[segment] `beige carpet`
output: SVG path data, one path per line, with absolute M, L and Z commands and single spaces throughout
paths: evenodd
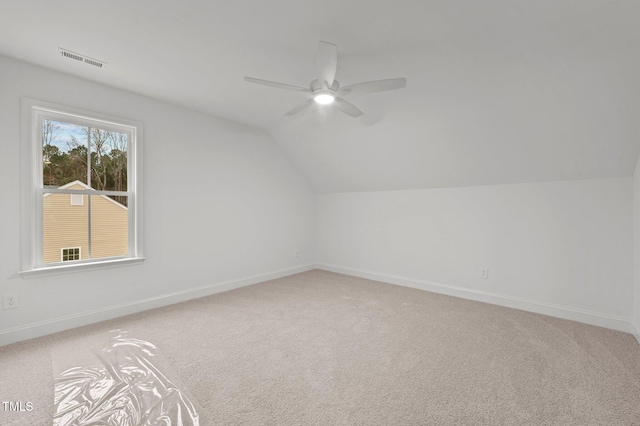
M 204 425 L 640 425 L 640 347 L 631 335 L 583 324 L 317 270 L 0 348 L 0 401 L 31 401 L 34 411 L 13 413 L 0 410 L 0 425 L 52 425 L 53 414 L 54 367 L 82 363 L 89 345 L 108 340 L 109 331 L 117 328 L 154 344 L 168 366 L 167 376 L 192 400 Z

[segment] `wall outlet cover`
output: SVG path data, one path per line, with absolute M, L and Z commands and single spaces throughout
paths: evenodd
M 485 267 L 481 268 L 480 269 L 479 274 L 480 278 L 484 279 L 488 279 L 489 273 L 489 269 Z
M 3 300 L 3 309 L 11 309 L 16 308 L 19 306 L 18 295 L 17 293 L 8 293 L 4 295 Z

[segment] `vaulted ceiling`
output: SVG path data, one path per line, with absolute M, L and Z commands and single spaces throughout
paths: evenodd
M 195 0 L 24 0 L 3 3 L 0 18 L 0 53 L 15 58 L 267 130 L 319 193 L 421 188 L 631 176 L 640 148 L 640 0 L 323 0 L 249 0 L 238 2 Z M 244 75 L 306 87 L 315 76 L 315 52 L 320 39 L 337 44 L 339 53 L 337 78 L 342 85 L 387 78 L 407 77 L 407 88 L 395 91 L 349 97 L 366 114 L 356 120 L 330 108 L 315 106 L 291 118 L 282 115 L 301 101 L 301 94 L 243 82 Z M 61 57 L 59 47 L 107 62 L 101 70 Z

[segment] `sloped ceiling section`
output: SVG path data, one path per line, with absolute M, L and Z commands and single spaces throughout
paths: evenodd
M 319 193 L 404 189 L 631 176 L 640 148 L 640 24 L 640 2 L 636 0 L 491 0 L 305 1 L 284 0 L 232 2 L 139 0 L 135 1 L 26 0 L 4 5 L 0 20 L 0 53 L 37 64 L 268 130 Z M 385 78 L 407 77 L 407 89 L 348 98 L 366 113 L 356 120 L 325 107 L 316 106 L 288 119 L 282 115 L 301 101 L 301 94 L 245 83 L 244 75 L 303 86 L 315 78 L 314 55 L 319 39 L 335 43 L 339 51 L 337 78 L 342 85 Z M 107 62 L 101 69 L 61 57 L 59 47 Z

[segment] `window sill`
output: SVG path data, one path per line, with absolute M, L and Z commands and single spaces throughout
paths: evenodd
M 83 272 L 102 269 L 118 267 L 142 264 L 146 258 L 142 257 L 135 258 L 117 259 L 70 265 L 62 265 L 50 267 L 45 267 L 22 271 L 17 272 L 24 279 L 80 272 Z

